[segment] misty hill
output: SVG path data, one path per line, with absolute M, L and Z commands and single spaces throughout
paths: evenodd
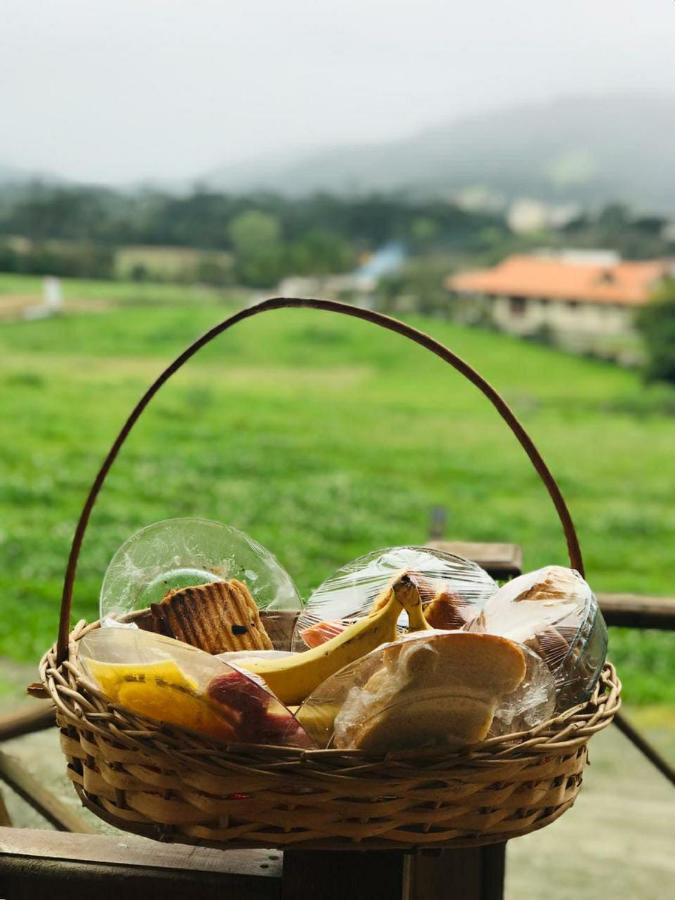
M 457 120 L 421 132 L 410 137 L 385 143 L 336 147 L 288 159 L 268 159 L 227 166 L 207 175 L 204 180 L 210 186 L 235 192 L 256 189 L 269 189 L 298 195 L 322 189 L 342 193 L 403 190 L 418 194 L 454 194 L 473 187 L 486 188 L 505 200 L 526 196 L 558 203 L 579 203 L 589 207 L 619 200 L 641 209 L 675 211 L 675 96 L 616 96 L 602 98 L 570 97 L 543 104 L 532 104 Z
M 64 186 L 69 183 L 65 178 L 52 172 L 39 172 L 5 164 L 0 161 L 0 189 L 2 193 L 0 203 L 11 202 L 21 197 L 35 185 L 51 186 L 53 187 Z
M 0 163 L 0 185 L 14 184 L 26 181 L 29 176 L 25 172 L 18 168 Z

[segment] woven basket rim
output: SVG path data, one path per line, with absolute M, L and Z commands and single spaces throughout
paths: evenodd
M 476 745 L 459 750 L 413 750 L 382 754 L 369 754 L 357 749 L 308 749 L 256 744 L 223 743 L 180 727 L 161 724 L 112 704 L 107 697 L 84 673 L 78 663 L 77 644 L 85 634 L 101 626 L 99 622 L 79 621 L 70 635 L 68 658 L 59 667 L 56 663 L 57 646 L 53 645 L 42 658 L 39 669 L 43 687 L 64 720 L 125 745 L 174 758 L 179 754 L 191 759 L 200 758 L 200 764 L 253 766 L 265 772 L 272 765 L 300 759 L 315 772 L 332 770 L 350 763 L 363 775 L 381 770 L 402 772 L 412 767 L 425 769 L 487 766 L 494 767 L 529 756 L 533 758 L 583 745 L 595 733 L 607 727 L 620 707 L 621 683 L 612 664 L 606 663 L 590 699 L 561 712 L 531 729 L 490 738 Z

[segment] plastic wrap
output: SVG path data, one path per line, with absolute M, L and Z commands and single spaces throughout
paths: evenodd
M 586 581 L 574 570 L 558 566 L 550 566 L 517 577 L 503 586 L 486 603 L 482 611 L 466 628 L 471 631 L 501 635 L 527 645 L 543 659 L 553 676 L 557 693 L 557 708 L 561 709 L 585 701 L 590 695 L 604 664 L 607 648 L 607 630 L 596 598 Z
M 269 744 L 284 746 L 311 747 L 312 742 L 291 712 L 254 676 L 195 648 L 169 638 L 136 629 L 111 627 L 92 631 L 79 642 L 79 658 L 85 672 L 100 688 L 113 703 L 158 722 L 185 728 L 224 742 Z
M 490 635 L 432 630 L 407 636 L 381 647 L 343 669 L 318 687 L 299 709 L 297 716 L 302 725 L 319 746 L 333 745 L 339 748 L 359 748 L 374 752 L 382 752 L 433 747 L 451 749 L 477 743 L 491 735 L 521 730 L 546 719 L 553 709 L 555 691 L 552 677 L 543 663 L 532 651 L 513 642 Z
M 274 610 L 298 610 L 303 607 L 298 593 L 290 577 L 271 553 L 246 534 L 231 526 L 198 518 L 179 518 L 162 521 L 146 527 L 132 535 L 115 553 L 104 576 L 100 597 L 101 621 L 117 620 L 132 612 L 160 602 L 169 590 L 236 578 L 246 584 L 259 608 Z
M 522 681 L 514 691 L 502 697 L 495 711 L 488 737 L 501 736 L 531 729 L 550 718 L 555 711 L 556 703 L 556 687 L 554 679 L 548 667 L 541 657 L 525 644 L 518 644 L 524 655 L 526 668 L 525 675 Z
M 430 623 L 439 628 L 458 628 L 474 618 L 489 596 L 497 590 L 497 584 L 480 566 L 466 559 L 434 549 L 410 546 L 380 550 L 352 561 L 340 569 L 313 592 L 295 627 L 292 648 L 301 651 L 333 637 L 349 623 L 367 615 L 371 610 L 374 601 L 402 572 L 407 572 L 419 589 L 426 617 L 436 599 Z M 402 613 L 401 626 L 406 625 L 406 614 Z
M 295 655 L 289 651 L 283 650 L 273 649 L 271 650 L 250 650 L 232 651 L 216 654 L 216 658 L 228 663 L 236 665 L 238 661 L 255 658 L 262 659 L 280 659 L 289 657 Z

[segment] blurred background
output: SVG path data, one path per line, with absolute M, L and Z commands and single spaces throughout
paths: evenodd
M 560 483 L 577 523 L 591 584 L 596 590 L 673 597 L 675 510 L 675 5 L 662 0 L 474 3 L 287 0 L 283 3 L 58 0 L 36 6 L 4 0 L 0 44 L 0 705 L 11 709 L 55 635 L 62 576 L 76 518 L 96 469 L 135 400 L 169 360 L 197 335 L 237 309 L 276 294 L 328 297 L 402 316 L 463 355 L 501 391 L 529 430 Z M 97 505 L 83 552 L 76 592 L 76 617 L 96 618 L 101 577 L 113 552 L 135 529 L 162 518 L 194 514 L 235 524 L 270 548 L 294 577 L 304 596 L 342 563 L 378 547 L 426 541 L 432 508 L 444 507 L 448 539 L 520 543 L 527 568 L 565 561 L 564 544 L 550 500 L 502 422 L 469 385 L 424 352 L 372 327 L 311 312 L 282 311 L 242 325 L 206 350 L 168 385 L 131 437 Z M 667 848 L 665 784 L 616 732 L 602 738 L 578 811 L 541 833 L 512 843 L 508 896 L 660 897 L 674 875 Z M 671 634 L 612 628 L 609 654 L 620 667 L 629 715 L 667 755 L 675 751 L 675 642 Z

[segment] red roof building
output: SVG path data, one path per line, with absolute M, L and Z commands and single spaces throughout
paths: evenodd
M 662 260 L 638 261 L 619 261 L 608 263 L 593 262 L 594 257 L 589 255 L 589 262 L 574 262 L 580 257 L 516 255 L 507 258 L 492 268 L 461 273 L 448 279 L 447 286 L 451 291 L 461 294 L 477 294 L 493 296 L 512 296 L 584 303 L 638 306 L 647 302 L 655 286 L 668 272 L 669 264 Z
M 559 343 L 578 349 L 596 349 L 599 338 L 606 345 L 625 348 L 627 341 L 635 338 L 633 322 L 636 309 L 648 302 L 659 282 L 669 275 L 675 274 L 675 265 L 669 260 L 622 261 L 609 252 L 564 251 L 557 255 L 514 255 L 487 269 L 463 272 L 449 277 L 445 285 L 454 299 L 456 317 L 468 323 L 489 323 L 505 331 L 525 336 L 546 333 Z M 619 350 L 605 353 L 618 357 Z

